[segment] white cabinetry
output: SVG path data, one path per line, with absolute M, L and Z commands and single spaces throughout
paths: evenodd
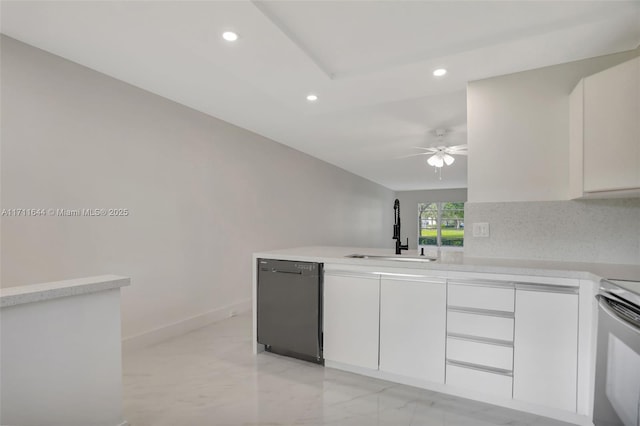
M 326 365 L 383 379 L 392 380 L 496 403 L 514 408 L 529 407 L 534 413 L 566 419 L 590 414 L 590 366 L 592 291 L 581 292 L 580 282 L 574 279 L 512 275 L 465 273 L 450 274 L 446 280 L 435 273 L 418 270 L 380 267 L 369 273 L 364 266 L 350 268 L 339 265 L 325 265 L 323 322 L 324 326 L 324 356 Z
M 453 280 L 448 283 L 446 371 L 446 383 L 451 386 L 498 396 L 504 398 L 512 398 L 514 307 L 514 283 L 504 281 L 470 280 Z
M 504 398 L 510 398 L 512 390 L 512 378 L 508 375 L 492 373 L 483 369 L 477 369 L 466 365 L 460 366 L 448 362 L 447 367 L 447 384 L 486 395 L 498 396 Z
M 374 370 L 378 368 L 379 308 L 380 281 L 379 275 L 373 274 L 325 271 L 324 280 L 323 321 L 323 332 L 324 338 L 323 355 L 326 360 Z
M 569 199 L 575 199 L 584 197 L 584 146 L 584 78 L 578 82 L 570 95 L 569 102 L 570 113 L 569 122 L 570 126 L 569 131 L 569 152 Z
M 380 370 L 386 372 L 437 383 L 444 383 L 445 363 L 446 292 L 446 285 L 444 280 L 425 279 L 387 278 L 382 276 L 381 283 L 380 324 Z
M 571 194 L 572 198 L 620 195 L 640 195 L 640 58 L 636 58 L 585 78 L 577 85 L 570 97 Z
M 578 287 L 561 287 L 539 286 L 527 284 L 516 284 L 514 359 L 513 375 L 514 399 L 575 412 L 576 408 L 577 388 L 578 337 Z

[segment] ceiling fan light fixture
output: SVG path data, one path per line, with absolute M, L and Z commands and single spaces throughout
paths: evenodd
M 450 165 L 454 163 L 455 159 L 454 157 L 448 154 L 445 154 L 443 158 L 444 162 L 446 165 Z
M 448 166 L 452 165 L 455 161 L 455 155 L 467 155 L 467 145 L 448 146 L 442 141 L 447 131 L 441 128 L 437 128 L 434 132 L 439 144 L 438 146 L 426 148 L 420 147 L 414 147 L 416 148 L 425 151 L 420 153 L 411 155 L 412 156 L 417 156 L 428 155 L 426 162 L 428 166 L 434 167 L 434 171 L 438 174 L 440 179 L 442 178 L 442 170 L 445 165 Z
M 432 156 L 427 159 L 427 163 L 431 166 L 438 168 L 442 168 L 444 165 L 444 161 L 441 155 L 440 156 L 439 153 Z

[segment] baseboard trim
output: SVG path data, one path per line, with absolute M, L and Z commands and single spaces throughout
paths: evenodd
M 234 315 L 250 311 L 252 306 L 251 298 L 239 302 L 224 306 L 202 314 L 198 315 L 140 334 L 123 338 L 122 343 L 122 348 L 123 352 L 128 352 L 134 350 L 141 349 L 156 344 L 168 339 L 187 333 L 215 322 L 220 321 Z M 119 426 L 127 426 L 126 422 Z

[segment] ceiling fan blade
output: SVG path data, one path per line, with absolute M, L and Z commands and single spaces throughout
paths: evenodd
M 403 156 L 395 157 L 396 159 L 400 159 L 412 157 L 419 156 L 428 155 L 432 155 L 432 153 L 430 152 L 423 152 L 425 153 L 420 153 L 405 155 Z
M 468 154 L 468 152 L 466 151 L 456 151 L 452 152 L 449 152 L 450 155 L 458 155 L 467 156 Z
M 412 148 L 419 149 L 434 153 L 438 151 L 438 150 L 439 149 L 430 147 L 428 148 L 415 146 Z
M 451 146 L 447 148 L 448 150 L 457 151 L 464 151 L 468 150 L 468 145 L 464 144 L 464 145 Z

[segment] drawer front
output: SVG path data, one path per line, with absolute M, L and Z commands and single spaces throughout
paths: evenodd
M 502 346 L 494 344 L 483 343 L 456 338 L 448 337 L 447 342 L 446 358 L 448 359 L 508 370 L 512 370 L 513 366 L 513 347 Z
M 452 306 L 501 311 L 514 312 L 515 290 L 513 286 L 509 287 L 492 287 L 477 285 L 457 284 L 451 281 L 448 285 L 448 305 Z
M 457 312 L 449 311 L 447 314 L 447 332 L 474 336 L 507 341 L 513 341 L 514 319 Z
M 456 366 L 447 364 L 446 369 L 446 384 L 465 389 L 506 398 L 512 398 L 512 377 L 473 369 Z

